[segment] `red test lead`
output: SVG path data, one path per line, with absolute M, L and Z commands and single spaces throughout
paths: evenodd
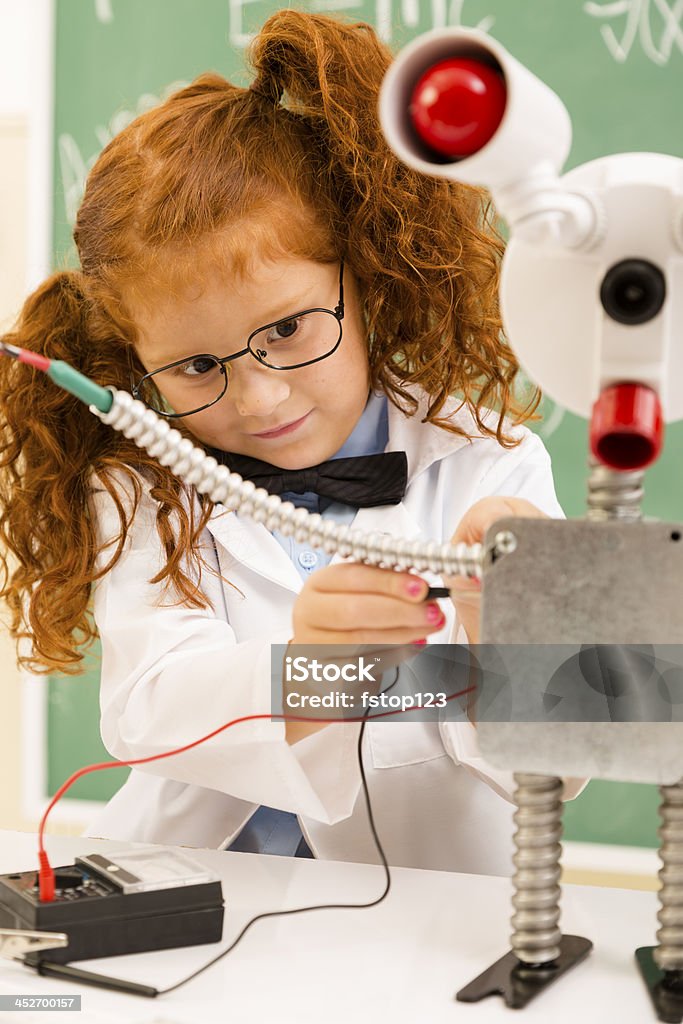
M 0 348 L 5 354 L 45 372 L 49 370 L 51 363 L 50 359 L 40 354 L 5 343 L 0 343 Z
M 337 721 L 337 719 L 310 718 L 278 714 L 261 713 L 244 716 L 223 724 L 208 734 L 183 746 L 158 754 L 132 760 L 103 762 L 85 766 L 72 774 L 59 788 L 53 796 L 44 813 L 39 824 L 38 834 L 39 878 L 39 890 L 41 902 L 52 902 L 55 897 L 55 876 L 44 847 L 44 831 L 50 811 L 64 794 L 78 779 L 91 772 L 101 770 L 148 763 L 183 753 L 200 745 L 235 725 L 250 721 L 269 720 L 316 723 L 323 721 Z M 474 691 L 477 687 L 469 687 L 447 697 L 447 702 L 456 699 Z M 391 717 L 403 713 L 401 709 L 385 712 L 381 712 L 370 717 L 379 718 Z M 365 722 L 368 716 L 366 712 L 362 717 L 345 719 L 346 722 Z M 406 709 L 411 711 L 420 710 L 421 704 L 414 708 Z

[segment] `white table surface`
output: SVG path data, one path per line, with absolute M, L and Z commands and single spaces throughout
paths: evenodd
M 259 1024 L 381 1022 L 391 1024 L 516 1024 L 580 1022 L 584 1024 L 646 1024 L 656 1018 L 634 960 L 635 947 L 654 944 L 658 903 L 655 893 L 570 885 L 563 886 L 561 927 L 567 933 L 585 936 L 595 943 L 591 954 L 523 1010 L 508 1010 L 499 995 L 471 1005 L 454 1001 L 454 994 L 509 949 L 511 880 L 504 878 L 398 868 L 392 870 L 392 889 L 385 902 L 372 909 L 323 911 L 256 922 L 234 951 L 194 981 L 170 995 L 151 1000 L 38 976 L 18 963 L 0 959 L 0 994 L 82 995 L 83 1012 L 0 1011 L 0 1020 L 9 1024 L 69 1022 L 73 1024 L 209 1024 Z M 221 878 L 226 907 L 223 943 L 80 962 L 83 968 L 160 987 L 171 985 L 217 954 L 255 913 L 315 903 L 370 901 L 383 890 L 383 869 L 367 865 L 210 851 L 187 850 L 192 858 L 212 867 Z M 35 834 L 0 831 L 0 873 L 32 869 L 37 863 Z M 50 836 L 46 843 L 52 866 L 71 863 L 75 854 L 120 848 L 120 843 Z

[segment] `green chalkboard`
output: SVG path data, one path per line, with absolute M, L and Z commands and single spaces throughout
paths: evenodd
M 618 783 L 593 779 L 576 800 L 565 803 L 563 819 L 563 840 L 657 848 L 659 844 L 657 833 L 660 823 L 658 811 L 660 800 L 659 791 L 656 786 Z
M 112 761 L 111 757 L 102 744 L 97 726 L 99 715 L 99 697 L 100 649 L 98 643 L 87 653 L 83 674 L 77 677 L 51 676 L 48 681 L 47 733 L 49 738 L 47 754 L 47 794 L 52 795 L 73 772 L 87 765 Z M 130 769 L 114 768 L 85 775 L 72 786 L 65 795 L 66 799 L 103 800 L 113 795 L 126 779 Z
M 683 157 L 683 140 L 680 98 L 683 93 L 683 9 L 671 0 L 469 0 L 373 0 L 312 0 L 297 7 L 371 22 L 389 45 L 398 48 L 421 31 L 451 23 L 486 29 L 562 97 L 574 124 L 574 140 L 567 168 L 610 153 L 639 150 L 660 151 Z M 243 85 L 248 81 L 243 64 L 244 45 L 278 4 L 256 0 L 56 0 L 56 23 L 53 251 L 56 266 L 74 259 L 69 235 L 87 171 L 105 142 L 139 112 L 204 70 L 215 70 Z M 655 788 L 593 782 L 567 813 L 567 835 L 571 838 L 594 838 L 607 802 L 616 828 L 601 841 L 655 845 L 652 813 L 643 814 L 643 793 L 651 811 L 657 804 Z M 544 406 L 545 420 L 537 428 L 552 455 L 560 501 L 569 516 L 581 515 L 585 507 L 587 424 L 547 402 Z M 647 474 L 644 512 L 660 518 L 678 519 L 683 512 L 683 423 L 669 427 L 664 458 Z M 84 750 L 80 737 L 88 731 L 83 715 L 72 716 L 67 699 L 51 721 L 51 749 L 59 734 L 64 751 Z M 54 756 L 54 777 L 66 775 L 66 763 Z

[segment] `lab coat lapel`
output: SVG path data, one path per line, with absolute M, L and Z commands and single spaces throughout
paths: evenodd
M 295 593 L 301 590 L 303 581 L 292 562 L 278 542 L 263 525 L 245 517 L 238 517 L 234 512 L 225 510 L 222 505 L 217 505 L 207 525 L 213 537 L 236 561 L 264 577 L 271 582 Z
M 388 407 L 388 421 L 389 437 L 385 451 L 406 451 L 408 467 L 408 487 L 419 474 L 430 467 L 433 463 L 441 460 L 470 442 L 466 437 L 448 431 L 429 422 L 422 422 L 427 413 L 430 399 L 422 389 L 408 388 L 419 402 L 417 408 L 413 416 L 408 416 L 389 402 Z M 469 414 L 455 398 L 451 397 L 446 403 L 440 415 L 445 418 L 449 417 L 454 424 L 463 426 L 465 430 L 472 430 L 472 421 Z

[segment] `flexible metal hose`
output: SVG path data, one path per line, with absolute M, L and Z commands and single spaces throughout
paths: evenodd
M 91 404 L 90 410 L 105 423 L 120 431 L 183 480 L 216 503 L 265 525 L 268 530 L 277 530 L 301 543 L 308 543 L 314 548 L 369 564 L 406 570 L 410 568 L 449 576 L 462 575 L 481 579 L 483 555 L 482 544 L 471 545 L 401 539 L 378 531 L 366 533 L 346 525 L 338 524 L 287 502 L 233 473 L 170 426 L 168 422 L 128 393 L 111 388 L 114 399 L 110 410 L 104 413 Z

